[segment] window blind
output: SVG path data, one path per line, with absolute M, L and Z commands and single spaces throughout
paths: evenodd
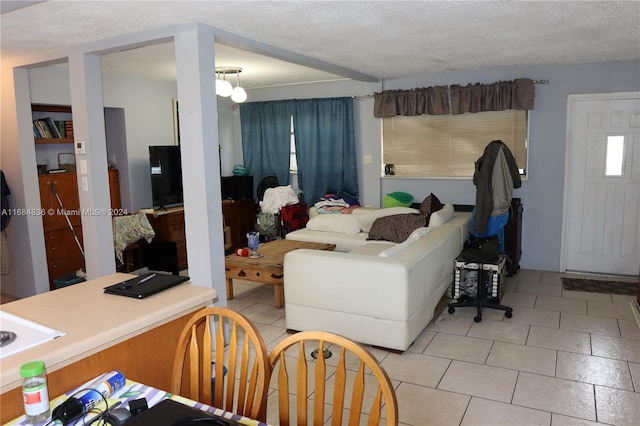
M 523 110 L 506 110 L 454 115 L 397 116 L 383 119 L 383 163 L 395 165 L 395 176 L 402 177 L 473 177 L 475 161 L 482 155 L 485 147 L 493 140 L 502 140 L 510 149 L 522 174 L 526 176 L 527 154 L 527 122 L 528 112 Z

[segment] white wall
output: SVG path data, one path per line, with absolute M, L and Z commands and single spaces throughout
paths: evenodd
M 130 205 L 132 212 L 136 212 L 139 208 L 152 207 L 151 187 L 148 145 L 174 145 L 173 116 L 173 106 L 172 99 L 177 97 L 177 88 L 175 82 L 169 82 L 136 78 L 135 79 L 109 75 L 104 75 L 103 80 L 103 89 L 105 106 L 123 108 L 125 113 L 128 165 L 130 200 L 124 200 L 123 205 Z

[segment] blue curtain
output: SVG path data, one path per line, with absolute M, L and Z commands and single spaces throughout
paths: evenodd
M 290 150 L 291 107 L 289 102 L 270 101 L 240 104 L 242 143 L 244 163 L 253 177 L 254 193 L 260 180 L 268 176 L 276 176 L 281 184 L 289 183 Z
M 332 193 L 348 195 L 357 199 L 359 195 L 355 143 L 353 124 L 353 102 L 352 98 L 331 98 L 295 100 L 293 104 L 294 129 L 296 145 L 296 154 L 298 166 L 298 183 L 303 192 L 304 199 L 308 204 L 312 204 L 319 200 L 325 193 Z
M 282 185 L 289 181 L 290 141 L 290 119 L 293 114 L 298 168 L 298 186 L 303 192 L 303 199 L 310 204 L 314 203 L 327 192 L 350 196 L 357 199 L 359 195 L 353 121 L 353 101 L 350 97 L 337 98 L 308 99 L 244 103 L 240 107 L 243 153 L 245 166 L 249 168 L 254 178 L 254 187 L 262 178 L 274 174 Z

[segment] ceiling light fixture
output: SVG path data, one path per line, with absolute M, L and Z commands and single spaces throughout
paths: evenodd
M 216 67 L 215 71 L 216 73 L 216 94 L 223 97 L 227 97 L 231 96 L 231 98 L 234 102 L 239 103 L 245 102 L 247 98 L 247 92 L 240 86 L 239 75 L 242 71 L 242 68 L 234 67 Z M 237 80 L 236 88 L 233 88 L 230 82 L 226 80 L 226 74 L 236 74 Z M 218 78 L 222 74 L 222 79 Z
M 230 82 L 226 80 L 226 76 L 224 72 L 222 74 L 222 78 L 219 77 L 218 71 L 216 71 L 216 95 L 223 97 L 229 97 L 233 90 L 233 88 Z

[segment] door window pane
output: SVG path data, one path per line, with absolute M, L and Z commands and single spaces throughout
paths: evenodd
M 607 136 L 606 153 L 606 159 L 605 176 L 622 176 L 622 172 L 624 153 L 624 136 Z

